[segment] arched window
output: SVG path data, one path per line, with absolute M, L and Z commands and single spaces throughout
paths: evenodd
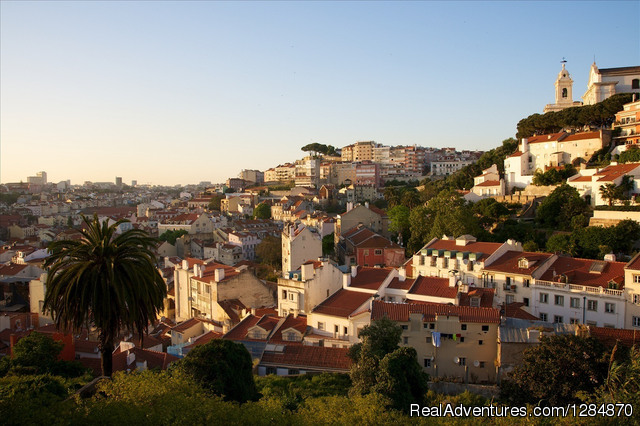
M 633 79 L 632 82 L 632 89 L 640 89 L 640 79 Z
M 567 98 L 568 94 L 567 88 L 563 88 L 562 91 L 562 96 L 563 98 Z

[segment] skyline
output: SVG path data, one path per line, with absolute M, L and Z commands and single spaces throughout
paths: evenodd
M 580 100 L 587 87 L 589 69 L 594 59 L 600 68 L 640 65 L 639 28 L 640 2 L 368 2 L 364 3 L 212 2 L 179 3 L 169 2 L 0 2 L 0 182 L 18 182 L 44 169 L 50 182 L 112 181 L 119 175 L 124 181 L 165 185 L 223 181 L 244 169 L 265 169 L 303 157 L 302 146 L 315 142 L 341 147 L 359 140 L 372 140 L 387 145 L 414 145 L 489 150 L 516 133 L 516 122 L 554 102 L 554 83 L 564 57 L 573 80 L 574 100 Z M 616 21 L 599 22 L 597 31 L 589 27 L 605 9 L 617 11 Z

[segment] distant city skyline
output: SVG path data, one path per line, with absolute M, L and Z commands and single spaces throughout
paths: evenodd
M 365 139 L 387 145 L 414 145 L 488 151 L 516 133 L 516 122 L 554 102 L 554 83 L 563 58 L 574 82 L 573 97 L 578 102 L 586 90 L 589 69 L 594 60 L 600 68 L 640 65 L 639 2 L 197 2 L 0 2 L 0 183 L 25 181 L 40 171 L 47 171 L 48 182 L 114 182 L 117 175 L 126 183 L 169 185 L 205 182 L 221 182 L 245 169 L 265 169 L 303 157 L 302 146 L 314 142 L 340 147 Z

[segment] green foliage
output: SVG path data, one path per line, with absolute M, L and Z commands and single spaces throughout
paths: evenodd
M 0 203 L 5 203 L 9 206 L 10 206 L 16 202 L 20 195 L 21 194 L 15 193 L 0 193 Z
M 559 170 L 554 168 L 550 169 L 545 172 L 538 170 L 534 173 L 534 175 L 532 183 L 537 186 L 542 186 L 555 185 L 566 181 L 570 177 L 576 174 L 578 172 L 572 164 L 568 164 L 564 166 L 564 168 Z
M 0 362 L 0 377 L 6 374 L 13 375 L 34 375 L 51 374 L 64 377 L 78 377 L 84 374 L 85 370 L 80 363 L 60 360 L 58 358 L 63 348 L 63 344 L 42 333 L 33 332 L 18 341 L 13 348 L 13 357 L 4 357 Z
M 573 402 L 579 402 L 578 393 L 591 393 L 606 382 L 608 364 L 605 349 L 599 341 L 593 338 L 585 338 L 567 334 L 541 337 L 540 344 L 525 350 L 523 356 L 523 363 L 514 370 L 508 382 L 504 382 L 501 388 L 501 396 L 506 400 L 514 404 L 527 403 L 556 406 Z
M 318 143 L 312 143 L 304 146 L 300 149 L 306 152 L 314 152 L 326 155 L 336 155 L 335 147 L 331 145 L 326 145 Z
M 282 243 L 281 238 L 268 235 L 256 246 L 256 254 L 260 262 L 278 270 L 282 270 Z
M 403 238 L 403 241 L 407 241 L 410 237 L 410 224 L 409 220 L 410 214 L 410 209 L 403 205 L 397 205 L 386 212 L 389 218 L 389 231 L 396 233 L 401 234 Z
M 322 250 L 323 256 L 329 256 L 333 254 L 335 250 L 335 243 L 334 239 L 335 237 L 335 233 L 332 233 L 327 235 L 322 238 Z
M 640 224 L 632 220 L 625 220 L 612 227 L 577 227 L 574 231 L 569 234 L 556 234 L 549 238 L 546 245 L 547 252 L 561 252 L 570 254 L 581 258 L 602 259 L 604 255 L 610 252 L 631 255 L 634 243 L 640 238 Z
M 225 198 L 223 194 L 217 194 L 212 197 L 210 202 L 209 203 L 208 208 L 209 210 L 213 210 L 220 211 L 221 209 L 221 200 Z
M 254 212 L 254 218 L 259 219 L 270 219 L 271 217 L 271 206 L 268 204 L 264 203 L 260 203 L 255 207 Z
M 202 345 L 194 347 L 176 367 L 216 395 L 222 396 L 227 400 L 242 402 L 257 399 L 258 395 L 252 373 L 252 359 L 246 348 L 241 344 L 229 340 L 217 339 Z
M 612 355 L 606 380 L 602 387 L 598 389 L 594 396 L 595 402 L 602 403 L 617 403 L 630 404 L 635 407 L 640 407 L 640 347 L 634 346 L 623 360 L 615 360 Z
M 168 230 L 159 236 L 159 240 L 168 242 L 169 243 L 173 245 L 175 245 L 177 239 L 184 235 L 188 235 L 188 231 L 186 230 L 180 229 L 182 230 Z
M 275 400 L 286 410 L 293 411 L 298 409 L 303 406 L 306 401 L 312 398 L 316 398 L 328 396 L 340 396 L 347 397 L 351 382 L 349 375 L 336 373 L 323 373 L 316 375 L 308 374 L 290 377 L 285 377 L 274 375 L 270 375 L 263 377 L 256 377 L 256 385 L 259 392 L 263 395 L 263 399 Z
M 632 145 L 627 147 L 627 149 L 621 153 L 617 159 L 619 163 L 640 162 L 640 149 L 636 145 Z
M 567 234 L 556 234 L 551 236 L 548 240 L 546 244 L 546 251 L 552 253 L 558 253 L 575 254 L 575 249 L 572 244 L 571 236 Z
M 458 236 L 464 234 L 480 235 L 480 228 L 478 220 L 473 214 L 472 205 L 466 202 L 457 191 L 447 190 L 440 193 L 429 201 L 425 207 L 421 206 L 412 210 L 409 217 L 411 236 L 409 240 L 408 247 L 411 252 L 417 251 L 432 238 L 441 238 L 444 234 Z
M 364 327 L 359 336 L 362 342 L 352 346 L 349 350 L 349 356 L 353 361 L 350 373 L 352 384 L 350 395 L 363 395 L 374 393 L 381 395 L 389 399 L 388 404 L 397 409 L 408 410 L 411 403 L 420 403 L 427 388 L 427 376 L 417 362 L 415 349 L 407 347 L 398 347 L 403 330 L 394 322 L 384 317 Z
M 53 424 L 59 422 L 64 408 L 63 403 L 64 399 L 68 397 L 68 390 L 62 378 L 47 374 L 43 375 L 8 376 L 0 379 L 0 418 L 3 425 L 34 424 Z
M 83 216 L 87 229 L 82 231 L 83 238 L 79 240 L 53 242 L 49 246 L 50 255 L 43 264 L 48 271 L 43 311 L 50 311 L 58 330 L 78 330 L 91 323 L 98 329 L 104 375 L 110 376 L 112 371 L 112 354 L 116 337 L 123 328 L 143 335 L 150 323 L 156 321 L 158 312 L 163 309 L 167 288 L 155 265 L 155 256 L 151 249 L 158 242 L 142 230 L 132 229 L 116 235 L 117 227 L 125 221 L 121 220 L 109 225 L 107 221 L 101 223 L 95 214 L 92 220 Z
M 558 132 L 565 128 L 577 128 L 587 126 L 601 128 L 609 128 L 615 119 L 615 114 L 623 109 L 624 104 L 631 102 L 632 98 L 632 94 L 627 93 L 615 95 L 601 102 L 594 105 L 587 105 L 569 108 L 556 112 L 550 112 L 543 114 L 533 114 L 519 121 L 517 127 L 517 139 L 533 136 L 535 134 L 545 134 Z
M 536 221 L 544 227 L 551 229 L 570 230 L 572 217 L 585 214 L 589 212 L 589 208 L 585 201 L 581 198 L 577 190 L 567 184 L 563 184 L 557 188 L 541 202 L 536 211 Z

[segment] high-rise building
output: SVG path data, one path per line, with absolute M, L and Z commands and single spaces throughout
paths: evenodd
M 122 177 L 116 177 L 115 179 L 115 183 L 117 187 L 122 187 Z

